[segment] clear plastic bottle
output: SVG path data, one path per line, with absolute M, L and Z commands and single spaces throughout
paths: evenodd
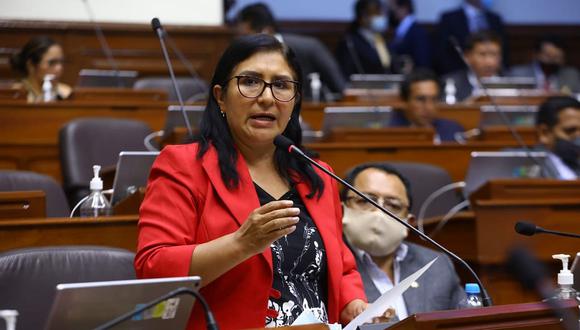
M 479 285 L 475 283 L 466 283 L 465 286 L 466 298 L 460 302 L 460 308 L 477 308 L 483 306 L 482 302 L 481 291 Z
M 558 274 L 557 279 L 558 287 L 555 294 L 551 299 L 575 299 L 580 302 L 580 297 L 577 291 L 573 288 L 574 282 L 574 276 L 572 272 L 568 269 L 568 264 L 570 255 L 564 254 L 556 254 L 551 256 L 553 257 L 551 258 L 561 260 L 562 264 L 562 268 Z
M 309 74 L 310 81 L 310 85 L 312 100 L 312 102 L 316 103 L 320 102 L 321 94 L 322 82 L 321 84 L 320 76 L 318 72 L 314 72 Z
M 457 101 L 456 95 L 457 91 L 456 84 L 455 86 L 455 81 L 450 78 L 445 81 L 444 94 L 445 92 L 445 103 L 450 104 L 455 104 Z
M 92 217 L 107 216 L 112 215 L 112 209 L 110 203 L 104 195 L 102 191 L 103 189 L 103 181 L 99 176 L 99 172 L 102 167 L 98 165 L 93 165 L 94 176 L 90 183 L 91 192 L 88 198 L 81 204 L 80 209 L 80 217 Z
M 42 89 L 43 97 L 43 102 L 50 102 L 55 100 L 55 96 L 53 83 L 54 75 L 50 74 L 46 74 L 43 79 Z

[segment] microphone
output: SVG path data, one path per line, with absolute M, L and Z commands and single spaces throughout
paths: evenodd
M 541 173 L 545 173 L 549 175 L 551 177 L 556 177 L 553 173 L 546 173 L 549 171 L 548 167 L 541 163 L 532 153 L 530 149 L 516 130 L 503 110 L 498 105 L 494 98 L 490 95 L 487 87 L 483 84 L 481 80 L 465 57 L 457 39 L 451 35 L 448 39 L 457 54 L 458 55 L 469 72 L 474 76 L 479 88 L 482 90 L 484 96 L 489 99 L 491 104 L 496 112 L 499 114 L 501 119 L 504 123 L 517 143 L 525 152 L 528 158 L 537 166 L 542 170 Z
M 122 82 L 120 78 L 118 65 L 115 59 L 114 59 L 112 51 L 105 37 L 100 25 L 96 20 L 93 12 L 88 0 L 82 0 L 88 15 L 90 21 L 93 25 L 96 35 L 102 50 L 110 65 L 115 74 L 115 78 L 117 79 L 117 86 L 122 88 Z
M 195 297 L 201 303 L 204 310 L 208 330 L 218 330 L 218 325 L 207 303 L 201 294 L 194 290 L 185 287 L 181 287 L 157 298 L 135 309 L 120 316 L 97 327 L 93 330 L 103 330 L 112 328 L 122 323 L 123 322 L 132 318 L 138 314 L 166 300 L 179 295 L 187 294 Z
M 576 238 L 580 238 L 579 234 L 570 233 L 555 231 L 545 229 L 536 225 L 532 223 L 520 221 L 516 223 L 514 228 L 516 232 L 522 235 L 528 236 L 532 236 L 538 233 L 544 233 L 561 236 L 568 237 Z
M 158 18 L 153 18 L 151 22 L 152 28 L 157 35 L 159 39 L 165 62 L 168 68 L 174 89 L 178 99 L 182 114 L 183 118 L 189 137 L 193 140 L 193 134 L 191 126 L 186 113 L 182 97 L 175 77 L 174 72 L 165 43 L 165 32 Z
M 556 317 L 562 319 L 564 328 L 569 330 L 578 329 L 578 321 L 574 315 L 568 310 L 561 300 L 553 298 L 556 293 L 551 280 L 544 265 L 531 255 L 530 252 L 521 247 L 516 247 L 509 252 L 507 263 L 508 270 L 518 279 L 524 288 L 535 291 L 552 310 Z
M 475 271 L 461 258 L 450 251 L 428 236 L 406 222 L 368 197 L 338 176 L 319 164 L 308 156 L 301 150 L 294 145 L 293 141 L 282 135 L 277 135 L 274 140 L 274 145 L 282 150 L 286 150 L 291 154 L 302 158 L 328 175 L 339 182 L 375 207 L 391 217 L 414 233 L 430 243 L 461 264 L 468 270 L 481 288 L 482 296 L 482 302 L 485 307 L 488 307 L 492 305 L 492 300 Z

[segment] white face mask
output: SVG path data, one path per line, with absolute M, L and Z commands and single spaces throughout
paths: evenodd
M 394 252 L 401 243 L 403 239 L 407 237 L 408 229 L 387 215 L 379 211 L 373 212 L 355 209 L 344 206 L 343 227 L 344 233 L 349 242 L 356 247 L 367 252 L 372 256 L 380 257 L 389 255 Z

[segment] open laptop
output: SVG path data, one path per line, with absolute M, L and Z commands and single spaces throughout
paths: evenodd
M 536 82 L 535 78 L 531 77 L 482 77 L 481 80 L 482 84 L 488 89 L 536 89 Z
M 183 277 L 137 280 L 129 280 L 60 284 L 56 286 L 56 294 L 45 329 L 49 330 L 84 329 L 92 329 L 139 307 L 161 296 L 179 288 L 184 287 L 197 291 L 200 285 L 200 277 Z M 113 329 L 185 329 L 195 300 L 192 296 L 184 294 L 165 301 L 118 325 Z
M 82 69 L 79 73 L 77 84 L 77 87 L 100 87 L 123 88 L 132 88 L 138 76 L 138 71 L 122 70 L 106 70 L 86 69 Z
M 165 120 L 164 131 L 164 135 L 170 134 L 175 128 L 180 127 L 186 127 L 182 111 L 181 106 L 177 105 L 170 105 L 167 110 Z M 189 121 L 191 128 L 198 128 L 202 117 L 205 110 L 205 106 L 184 106 L 184 110 Z
M 519 127 L 534 127 L 538 110 L 538 106 L 502 106 L 498 106 L 505 115 L 511 125 Z M 493 126 L 507 126 L 501 115 L 494 106 L 482 106 L 480 109 L 480 128 L 483 128 Z
M 499 151 L 497 152 L 472 152 L 465 180 L 464 195 L 466 199 L 475 191 L 489 180 L 494 179 L 533 178 L 546 177 L 544 168 L 540 168 L 537 163 L 544 165 L 547 158 L 547 153 L 543 152 L 509 151 Z
M 123 151 L 119 153 L 113 185 L 113 193 L 111 199 L 111 204 L 114 205 L 136 192 L 141 187 L 145 187 L 148 179 L 150 170 L 154 161 L 160 152 L 155 151 Z
M 340 127 L 345 128 L 380 128 L 389 127 L 391 121 L 393 109 L 387 106 L 355 106 L 351 107 L 326 107 L 324 110 L 324 116 L 322 126 L 322 131 L 325 135 L 330 133 L 332 129 Z
M 398 74 L 354 74 L 350 76 L 350 87 L 357 89 L 385 89 L 398 88 L 404 79 L 404 75 Z

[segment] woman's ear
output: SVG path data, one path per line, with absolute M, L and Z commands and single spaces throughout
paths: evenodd
M 223 100 L 225 91 L 222 86 L 216 84 L 216 85 L 213 86 L 212 91 L 213 95 L 217 102 L 221 110 L 224 111 L 224 106 L 225 102 Z

